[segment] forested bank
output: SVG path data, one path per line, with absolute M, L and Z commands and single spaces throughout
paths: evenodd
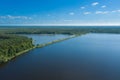
M 50 42 L 45 43 L 43 44 L 33 45 L 33 40 L 30 38 L 24 37 L 26 36 L 22 36 L 11 34 L 5 34 L 3 35 L 4 34 L 0 35 L 0 63 L 3 63 L 8 61 L 15 57 L 24 53 L 31 50 L 31 49 L 44 47 L 55 43 L 70 39 L 81 35 L 72 35 L 68 37 L 59 39 L 58 40 L 54 40 Z
M 17 56 L 18 55 L 23 53 L 20 53 L 26 50 L 30 50 L 29 49 L 33 48 L 32 39 L 22 36 L 14 35 L 4 34 L 0 34 L 0 63 L 5 62 L 6 62 L 12 58 Z
M 120 31 L 120 28 L 115 27 L 117 28 L 110 27 L 112 28 L 95 28 L 97 27 L 91 28 L 87 27 L 83 28 L 84 27 L 80 28 L 79 27 L 75 28 L 71 28 L 73 27 L 67 28 L 59 27 L 61 28 L 0 28 L 0 63 L 5 62 L 6 62 L 11 59 L 15 57 L 32 49 L 33 48 L 35 48 L 36 46 L 33 45 L 32 41 L 33 40 L 29 38 L 24 36 L 20 36 L 17 34 L 62 34 L 75 35 L 75 36 L 88 33 L 118 33 L 119 35 Z M 70 38 L 64 38 L 66 39 L 62 39 L 47 43 L 42 45 L 38 45 L 37 47 L 44 47 L 45 46 L 58 42 L 68 39 Z

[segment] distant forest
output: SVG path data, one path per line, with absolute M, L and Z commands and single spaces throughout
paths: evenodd
M 0 33 L 11 34 L 74 34 L 89 33 L 120 33 L 120 27 L 111 27 L 113 26 L 109 27 L 62 27 L 58 26 L 60 27 L 55 28 L 57 27 L 51 28 L 52 27 L 47 27 L 43 28 L 45 27 L 39 28 L 4 28 L 6 29 L 2 28 L 0 29 Z

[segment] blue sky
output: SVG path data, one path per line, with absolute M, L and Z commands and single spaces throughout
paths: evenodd
M 7 24 L 37 24 L 42 25 L 47 24 L 45 25 L 56 24 L 62 24 L 79 25 L 83 25 L 90 24 L 88 25 L 94 24 L 98 25 L 103 24 L 120 24 L 120 0 L 1 0 L 0 3 L 0 25 Z

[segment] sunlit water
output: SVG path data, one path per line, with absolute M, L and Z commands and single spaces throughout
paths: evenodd
M 33 34 L 29 35 L 25 34 L 27 35 L 23 35 L 21 36 L 26 36 L 33 39 L 33 44 L 35 45 L 39 44 L 43 44 L 56 40 L 69 37 L 71 35 L 67 35 L 57 34 Z
M 88 34 L 82 36 L 70 39 L 65 41 L 50 45 L 46 47 L 42 48 L 38 48 L 31 51 L 25 54 L 20 56 L 15 59 L 10 61 L 9 63 L 5 64 L 0 67 L 0 80 L 120 80 L 120 35 L 116 34 Z

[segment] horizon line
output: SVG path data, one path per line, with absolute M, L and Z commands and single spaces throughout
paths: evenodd
M 112 24 L 99 24 L 95 23 L 97 24 L 0 24 L 0 26 L 120 26 L 120 24 L 116 23 Z

